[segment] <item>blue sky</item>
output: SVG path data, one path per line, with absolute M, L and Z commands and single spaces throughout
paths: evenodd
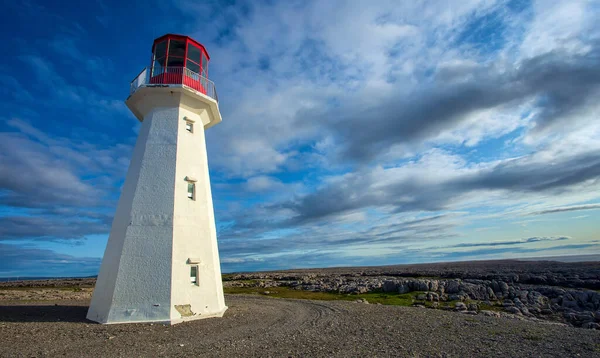
M 6 49 L 0 64 L 0 276 L 83 276 L 97 273 L 139 125 L 124 104 L 131 80 L 149 63 L 152 40 L 166 33 L 188 34 L 205 45 L 211 56 L 210 77 L 217 85 L 223 122 L 206 133 L 223 272 L 235 271 L 588 254 L 600 254 L 600 34 L 598 1 L 345 1 L 96 1 L 67 5 L 45 1 L 11 2 L 0 16 L 1 37 Z

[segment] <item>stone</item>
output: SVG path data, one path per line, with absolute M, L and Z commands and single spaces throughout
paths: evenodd
M 471 311 L 475 311 L 475 312 L 479 310 L 479 306 L 475 303 L 469 303 L 468 306 L 468 310 Z
M 518 298 L 514 298 L 513 300 L 514 306 L 515 306 L 520 309 L 524 307 L 525 307 L 525 306 L 522 301 Z
M 490 288 L 494 291 L 492 292 L 501 292 L 500 286 L 496 280 L 492 280 L 490 284 Z
M 429 286 L 428 281 L 420 280 L 415 280 L 417 281 L 413 281 L 413 290 L 418 291 L 427 291 L 429 290 Z
M 496 296 L 492 288 L 491 287 L 487 287 L 487 299 L 494 300 L 496 299 Z
M 509 307 L 505 307 L 505 311 L 507 311 L 509 313 L 518 315 L 522 315 L 522 313 L 520 309 L 514 306 L 507 306 Z
M 479 313 L 485 316 L 496 317 L 500 317 L 500 313 L 492 311 L 486 310 L 481 310 L 483 311 L 479 311 Z
M 563 298 L 562 305 L 563 308 L 576 309 L 580 308 L 579 307 L 578 303 L 574 300 L 571 300 Z
M 582 328 L 591 329 L 593 329 L 600 330 L 600 324 L 592 322 L 587 322 L 581 325 Z
M 455 294 L 459 292 L 460 282 L 459 280 L 450 280 L 446 282 L 445 291 L 446 293 L 451 294 Z
M 467 310 L 467 306 L 462 302 L 456 302 L 455 305 L 455 310 L 462 311 Z
M 515 305 L 513 301 L 509 300 L 504 300 L 502 304 L 504 307 L 508 307 L 513 306 Z
M 433 292 L 429 292 L 427 295 L 427 300 L 433 302 L 438 302 L 440 299 L 439 295 L 437 293 Z
M 398 292 L 399 294 L 403 294 L 411 292 L 411 290 L 408 284 L 404 283 L 400 283 L 399 285 L 398 283 Z
M 398 290 L 398 283 L 395 281 L 388 280 L 383 283 L 383 291 L 386 292 L 394 292 Z

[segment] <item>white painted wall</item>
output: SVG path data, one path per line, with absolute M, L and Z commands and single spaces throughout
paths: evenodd
M 201 117 L 207 115 L 207 110 L 197 114 L 185 108 L 180 108 L 179 135 L 175 189 L 174 228 L 173 267 L 173 286 L 179 288 L 172 293 L 172 316 L 179 315 L 174 309 L 174 305 L 191 304 L 192 311 L 200 316 L 207 316 L 218 315 L 225 309 L 217 244 L 215 223 L 209 176 L 204 130 Z M 190 265 L 187 261 L 191 258 L 199 260 L 199 285 L 190 284 Z M 187 184 L 186 177 L 192 177 L 196 179 L 196 200 L 192 201 L 187 196 Z M 190 133 L 186 131 L 184 117 L 194 120 L 194 132 Z
M 87 318 L 102 323 L 165 321 L 175 323 L 185 320 L 221 316 L 227 308 L 224 302 L 204 133 L 204 126 L 209 126 L 213 120 L 215 103 L 207 103 L 189 90 L 181 89 L 166 91 L 162 88 L 149 88 L 135 93 L 127 102 L 128 106 L 143 116 L 142 126 L 119 202 Z M 190 283 L 190 258 L 199 260 L 199 286 Z M 196 201 L 188 200 L 186 176 L 196 178 Z M 174 305 L 190 305 L 194 316 L 183 318 Z M 194 133 L 185 131 L 184 116 L 195 120 Z

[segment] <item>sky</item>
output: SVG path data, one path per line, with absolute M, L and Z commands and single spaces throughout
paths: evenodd
M 0 37 L 5 47 L 0 67 L 0 277 L 31 276 L 87 276 L 97 274 L 120 193 L 140 125 L 124 104 L 131 80 L 150 62 L 152 40 L 169 32 L 188 35 L 205 45 L 211 57 L 209 78 L 216 83 L 223 122 L 207 131 L 207 145 L 222 270 L 226 272 L 312 267 L 349 266 L 590 254 L 600 254 L 600 1 L 455 0 L 405 1 L 125 1 L 93 0 L 77 3 L 26 0 L 6 3 L 0 18 Z

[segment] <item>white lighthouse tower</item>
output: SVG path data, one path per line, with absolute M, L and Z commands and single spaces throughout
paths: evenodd
M 203 45 L 186 36 L 168 34 L 155 40 L 152 49 L 152 63 L 132 81 L 126 104 L 142 124 L 119 201 L 87 318 L 101 323 L 160 322 L 176 323 L 188 320 L 222 316 L 227 308 L 224 301 L 214 215 L 207 161 L 205 130 L 221 121 L 214 84 L 208 80 L 208 54 Z

